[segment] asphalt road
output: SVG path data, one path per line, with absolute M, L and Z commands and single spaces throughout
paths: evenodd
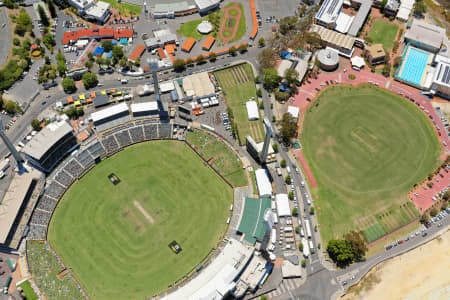
M 6 61 L 8 57 L 9 50 L 11 45 L 11 41 L 10 26 L 7 14 L 7 8 L 5 7 L 0 7 L 0 66 L 3 65 Z

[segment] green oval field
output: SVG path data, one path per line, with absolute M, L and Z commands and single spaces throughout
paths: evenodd
M 406 197 L 408 191 L 412 189 L 413 185 L 423 180 L 437 166 L 441 149 L 436 135 L 431 124 L 423 112 L 413 104 L 398 96 L 372 86 L 365 85 L 357 87 L 330 87 L 323 91 L 311 105 L 305 117 L 301 139 L 303 150 L 312 171 L 319 186 L 312 191 L 321 229 L 322 238 L 327 241 L 333 238 L 339 237 L 351 230 L 362 230 L 369 242 L 408 223 L 417 217 L 418 213 L 412 203 Z
M 91 299 L 145 299 L 163 291 L 199 264 L 217 244 L 225 232 L 229 206 L 232 202 L 232 189 L 183 142 L 169 141 L 153 141 L 132 146 L 103 161 L 72 186 L 64 196 L 55 211 L 49 227 L 48 238 L 51 245 L 80 283 Z M 176 254 L 167 246 L 174 240 L 181 246 L 182 251 Z M 114 186 L 108 177 L 113 172 L 121 182 Z

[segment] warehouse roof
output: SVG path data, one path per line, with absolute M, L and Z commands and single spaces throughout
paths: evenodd
M 122 101 L 122 103 L 115 105 L 99 111 L 95 112 L 91 114 L 91 117 L 94 123 L 96 122 L 107 118 L 123 112 L 128 111 L 128 107 L 126 103 Z
M 39 161 L 45 153 L 56 143 L 63 137 L 72 131 L 73 129 L 70 124 L 63 120 L 62 121 L 50 123 L 35 135 L 32 140 L 27 143 L 23 149 L 23 152 Z

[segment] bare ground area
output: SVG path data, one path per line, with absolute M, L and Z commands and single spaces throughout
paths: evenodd
M 355 299 L 388 299 L 392 300 L 397 299 L 450 299 L 450 231 L 448 231 L 441 236 L 424 245 L 405 254 L 390 260 L 381 264 L 369 272 L 357 286 L 351 288 L 348 294 L 341 298 L 346 300 Z
M 150 214 L 143 208 L 139 202 L 135 201 L 134 200 L 134 204 L 137 209 L 143 214 L 146 219 L 146 220 L 150 222 L 150 224 L 154 224 L 154 220 Z

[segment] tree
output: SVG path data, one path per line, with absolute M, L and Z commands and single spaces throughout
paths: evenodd
M 64 77 L 66 78 L 63 78 L 62 83 L 61 82 L 63 88 L 65 92 L 70 93 L 74 92 L 76 89 L 75 83 L 74 79 L 68 77 Z
M 421 16 L 426 12 L 426 7 L 423 1 L 421 0 L 417 0 L 414 6 L 414 14 Z
M 185 61 L 182 59 L 176 59 L 174 62 L 173 66 L 175 71 L 178 72 L 182 72 L 185 68 Z
M 86 88 L 90 88 L 96 86 L 98 82 L 97 76 L 94 74 L 90 72 L 88 72 L 84 74 L 83 73 L 82 80 L 85 87 Z
M 293 216 L 297 216 L 298 212 L 297 208 L 295 206 L 292 210 L 292 214 Z
M 37 119 L 33 119 L 31 122 L 31 127 L 34 129 L 32 130 L 39 131 L 41 130 L 41 124 L 39 120 Z
M 286 166 L 286 160 L 284 159 L 283 158 L 280 162 L 280 164 L 281 168 L 285 168 Z
M 297 120 L 289 113 L 284 113 L 281 121 L 280 122 L 281 127 L 280 132 L 281 138 L 285 144 L 288 144 L 291 138 L 293 138 L 297 136 L 297 131 L 298 127 L 297 124 Z
M 93 67 L 93 63 L 92 60 L 87 60 L 85 63 L 85 67 L 89 70 Z
M 421 217 L 420 221 L 423 225 L 424 224 L 428 222 L 430 218 L 428 214 L 426 213 L 424 213 Z
M 230 55 L 235 56 L 236 54 L 236 49 L 233 45 L 231 48 L 230 46 L 229 53 Z
M 98 66 L 101 67 L 101 65 L 105 64 L 105 60 L 107 60 L 101 57 L 97 57 L 96 60 L 95 60 Z
M 112 50 L 112 57 L 117 61 L 119 61 L 124 55 L 123 49 L 119 46 L 114 46 Z
M 60 52 L 58 52 L 55 57 L 56 60 L 59 61 L 65 61 L 65 56 Z
M 381 6 L 381 10 L 383 11 L 388 1 L 389 0 L 382 0 Z
M 307 32 L 305 35 L 305 37 L 306 43 L 310 45 L 311 49 L 317 49 L 322 47 L 323 45 L 324 47 L 324 43 L 321 38 L 319 34 L 315 32 Z
M 289 174 L 287 177 L 286 175 L 285 182 L 287 184 L 291 184 L 292 179 L 291 178 Z
M 299 251 L 302 252 L 303 252 L 303 244 L 301 243 L 300 242 L 298 248 L 299 246 Z
M 212 62 L 216 61 L 217 57 L 216 53 L 214 52 L 210 52 L 208 56 L 209 56 L 209 60 Z
M 264 38 L 260 38 L 258 41 L 259 46 L 262 47 L 265 45 L 265 39 Z
M 54 5 L 52 0 L 51 0 L 47 1 L 47 2 L 50 14 L 52 18 L 56 18 L 57 16 L 55 5 Z
M 280 20 L 280 32 L 284 35 L 285 35 L 294 28 L 297 24 L 298 18 L 295 16 L 287 16 L 289 17 L 285 17 Z
M 304 258 L 301 263 L 301 265 L 304 269 L 306 266 L 306 261 Z
M 311 215 L 314 215 L 314 211 L 315 211 L 314 207 L 311 206 L 309 212 Z
M 388 63 L 384 65 L 382 72 L 383 76 L 388 77 L 390 76 L 391 67 L 392 66 Z
M 41 22 L 44 27 L 48 27 L 50 25 L 48 17 L 44 9 L 41 5 L 38 5 L 38 12 Z
M 288 70 L 287 68 L 284 74 L 284 78 L 289 84 L 290 85 L 294 85 L 298 80 L 299 74 L 297 73 L 299 72 L 294 69 L 289 68 Z
M 268 299 L 266 295 L 262 295 L 261 297 L 260 295 L 260 300 L 268 300 Z
M 119 64 L 123 69 L 127 64 L 127 60 L 125 58 L 121 58 L 119 62 Z
M 274 50 L 272 48 L 268 47 L 266 48 L 264 48 L 258 55 L 258 61 L 260 65 L 263 70 L 267 68 L 271 68 L 275 66 L 276 60 L 275 61 L 276 54 Z
M 333 240 L 328 241 L 327 249 L 326 249 L 329 256 L 339 267 L 343 267 L 347 266 L 353 262 L 354 256 L 351 245 L 348 241 L 342 239 L 338 240 Z
M 5 110 L 6 110 L 8 114 L 13 114 L 17 112 L 18 111 L 19 111 L 18 105 L 14 102 L 12 100 L 8 100 L 5 105 Z
M 196 64 L 203 64 L 205 61 L 205 57 L 203 55 L 199 55 L 196 59 Z
M 278 153 L 278 144 L 277 143 L 273 143 L 272 146 L 273 151 L 276 153 Z
M 450 198 L 450 190 L 447 190 L 442 197 L 443 200 L 448 201 Z
M 243 44 L 241 45 L 240 45 L 238 49 L 241 54 L 247 51 L 248 47 L 247 44 Z
M 278 89 L 276 90 L 275 91 L 275 96 L 276 100 L 281 101 L 279 102 L 283 102 L 287 101 L 290 96 L 288 92 L 283 92 Z
M 43 38 L 43 42 L 46 47 L 52 52 L 52 49 L 55 44 L 56 46 L 56 43 L 52 35 L 50 34 L 46 34 Z
M 368 250 L 365 244 L 365 240 L 361 231 L 357 232 L 358 231 L 350 231 L 349 233 L 344 235 L 344 239 L 350 244 L 353 252 L 355 262 L 356 261 L 360 261 L 364 258 L 365 254 Z
M 300 233 L 300 226 L 296 226 L 295 228 L 295 232 L 298 233 Z
M 402 59 L 402 58 L 401 56 L 397 56 L 394 60 L 394 67 L 397 68 L 398 68 L 401 63 Z
M 279 78 L 277 70 L 273 68 L 267 68 L 263 70 L 263 84 L 266 89 L 271 90 L 275 88 L 278 84 L 280 78 Z
M 187 58 L 186 61 L 186 65 L 188 66 L 192 66 L 193 64 L 193 60 L 191 58 Z
M 20 41 L 16 36 L 13 40 L 13 44 L 16 46 L 20 46 Z
M 443 202 L 441 208 L 441 210 L 445 210 L 448 206 L 448 203 L 447 202 Z
M 15 33 L 23 37 L 26 32 L 31 32 L 32 30 L 32 23 L 31 19 L 24 9 L 21 9 L 21 10 L 19 14 L 16 19 L 16 22 L 17 24 L 15 29 Z
M 108 40 L 106 40 L 101 43 L 102 47 L 104 50 L 104 52 L 111 52 L 109 51 L 113 50 L 114 45 L 113 45 L 112 41 Z
M 89 60 L 93 60 L 94 57 L 93 52 L 90 51 L 90 53 L 89 51 L 87 55 Z
M 292 191 L 291 190 L 288 194 L 288 198 L 291 200 L 295 199 L 294 198 L 294 192 Z
M 430 215 L 431 217 L 435 217 L 438 213 L 438 210 L 436 208 L 432 208 L 430 211 Z
M 67 72 L 67 68 L 66 64 L 63 60 L 59 60 L 57 64 L 57 70 L 60 76 L 62 76 Z

